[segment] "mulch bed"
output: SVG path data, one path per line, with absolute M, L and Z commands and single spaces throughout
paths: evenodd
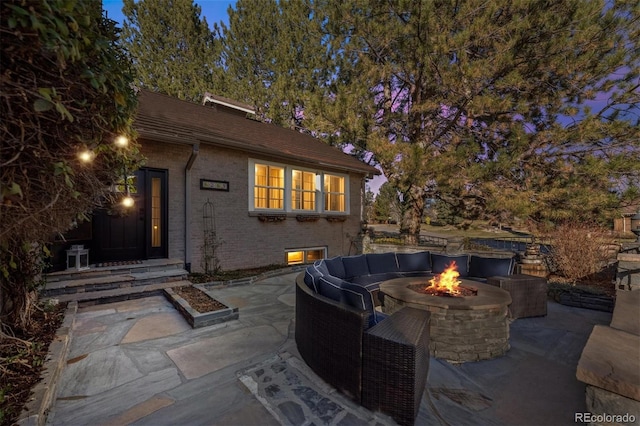
M 40 381 L 42 369 L 48 353 L 48 348 L 63 320 L 67 304 L 58 304 L 46 310 L 42 308 L 36 309 L 32 316 L 32 323 L 30 329 L 26 331 L 16 331 L 13 337 L 0 337 L 0 425 L 5 426 L 13 425 L 32 393 L 32 387 Z
M 184 286 L 180 287 L 172 288 L 175 293 L 181 297 L 194 309 L 200 313 L 212 312 L 228 308 L 227 306 L 212 298 L 202 291 L 192 286 Z

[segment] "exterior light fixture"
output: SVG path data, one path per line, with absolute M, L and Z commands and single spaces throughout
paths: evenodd
M 128 177 L 125 168 L 124 176 L 125 194 L 126 195 L 122 198 L 121 203 L 123 207 L 128 208 L 132 207 L 135 203 L 134 199 L 132 198 L 130 194 L 128 181 Z
M 91 162 L 94 159 L 95 155 L 92 151 L 87 149 L 83 151 L 78 154 L 78 157 L 82 162 L 87 163 Z
M 89 269 L 89 249 L 85 249 L 83 245 L 72 245 L 70 249 L 66 250 L 67 256 L 67 270 L 72 269 L 77 271 Z
M 125 147 L 127 146 L 129 141 L 127 137 L 122 135 L 120 136 L 118 136 L 115 140 L 115 144 L 120 147 Z
M 135 203 L 134 199 L 128 194 L 126 196 L 122 198 L 121 203 L 124 207 L 128 208 L 133 207 L 133 206 Z

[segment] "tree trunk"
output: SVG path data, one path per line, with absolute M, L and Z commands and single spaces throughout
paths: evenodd
M 403 194 L 402 207 L 402 215 L 400 225 L 400 233 L 404 243 L 410 245 L 418 245 L 421 223 L 424 211 L 426 193 L 423 187 L 413 185 Z
M 26 330 L 30 327 L 32 313 L 37 301 L 37 291 L 30 291 L 25 287 L 15 287 L 10 290 L 6 287 L 2 289 L 2 304 L 0 307 L 0 323 L 2 327 L 2 331 L 7 331 L 12 330 L 11 334 L 18 330 Z
M 11 333 L 20 330 L 27 330 L 31 325 L 31 317 L 38 300 L 38 287 L 42 280 L 42 271 L 44 267 L 43 255 L 41 245 L 24 243 L 9 248 L 11 250 L 0 251 L 0 262 L 5 265 L 0 278 L 0 325 L 2 331 Z

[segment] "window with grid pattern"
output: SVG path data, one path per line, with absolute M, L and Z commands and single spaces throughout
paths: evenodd
M 324 176 L 325 210 L 333 212 L 345 212 L 345 178 L 341 176 L 326 174 Z
M 284 209 L 284 192 L 285 188 L 284 175 L 284 168 L 256 163 L 255 168 L 254 197 L 254 204 L 255 208 L 273 209 Z
M 316 173 L 297 170 L 292 170 L 292 209 L 297 210 L 304 210 L 315 211 L 316 207 L 315 199 L 316 195 L 316 190 L 315 185 Z

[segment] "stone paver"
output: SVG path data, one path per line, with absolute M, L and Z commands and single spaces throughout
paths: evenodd
M 275 331 L 271 326 L 257 326 L 239 330 L 217 337 L 201 339 L 194 343 L 167 351 L 167 355 L 171 358 L 186 379 L 194 379 L 245 360 L 255 355 L 256 350 L 268 353 L 277 351 L 279 345 L 283 343 L 283 336 Z
M 159 338 L 187 331 L 191 328 L 185 321 L 181 321 L 182 317 L 178 312 L 169 312 L 165 313 L 160 313 L 152 315 L 139 319 L 123 338 L 121 342 L 123 344 Z
M 79 309 L 74 324 L 67 364 L 60 378 L 57 396 L 47 420 L 47 425 L 194 425 L 201 424 L 240 425 L 322 425 L 384 425 L 393 423 L 390 418 L 378 413 L 372 413 L 346 398 L 322 382 L 299 357 L 294 340 L 295 274 L 287 274 L 244 285 L 215 289 L 222 299 L 240 309 L 240 318 L 226 323 L 192 330 L 164 297 L 159 296 Z M 456 365 L 432 358 L 426 392 L 416 421 L 417 425 L 483 425 L 572 424 L 574 413 L 585 411 L 585 386 L 575 378 L 577 361 L 594 325 L 610 323 L 612 314 L 567 307 L 549 302 L 548 317 L 519 319 L 511 324 L 510 349 L 506 356 L 492 360 Z

